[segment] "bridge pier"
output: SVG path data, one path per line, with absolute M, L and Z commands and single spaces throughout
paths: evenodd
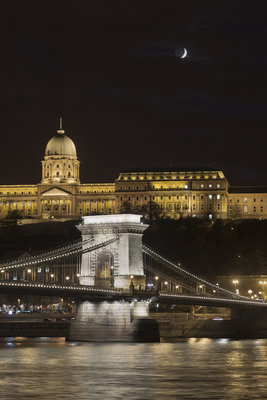
M 148 302 L 144 301 L 134 302 L 130 303 L 125 301 L 118 301 L 108 302 L 108 301 L 94 302 L 86 301 L 79 304 L 77 308 L 75 320 L 71 323 L 67 337 L 68 341 L 117 342 L 155 342 L 160 341 L 158 325 L 156 321 L 148 317 Z

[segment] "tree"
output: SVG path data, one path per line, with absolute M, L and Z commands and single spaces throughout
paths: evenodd
M 19 222 L 22 218 L 20 213 L 16 210 L 9 210 L 5 217 L 1 220 L 0 224 L 8 230 L 6 232 L 9 234 L 7 235 L 11 235 L 11 236 L 16 234 L 16 227 L 19 223 Z
M 161 210 L 159 205 L 156 203 L 152 201 L 150 201 L 146 204 L 148 205 L 143 206 L 143 207 L 141 211 L 144 217 L 148 218 L 150 222 L 151 221 L 156 220 L 160 218 L 161 214 Z
M 123 202 L 121 206 L 121 209 L 120 213 L 125 214 L 131 214 L 133 211 L 132 205 L 130 201 L 127 200 Z
M 2 224 L 7 227 L 13 227 L 17 226 L 19 222 L 22 218 L 21 215 L 18 210 L 9 210 L 5 217 L 2 221 Z

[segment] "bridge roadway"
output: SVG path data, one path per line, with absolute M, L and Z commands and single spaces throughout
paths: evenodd
M 128 292 L 124 292 L 120 289 L 109 289 L 78 285 L 63 285 L 36 283 L 28 283 L 8 282 L 0 281 L 0 293 L 14 294 L 19 295 L 29 295 L 65 297 L 70 297 L 79 301 L 116 301 L 123 300 L 127 301 L 140 300 L 149 301 L 155 303 L 167 304 L 186 305 L 204 306 L 213 307 L 237 308 L 263 309 L 267 309 L 267 303 L 260 301 L 255 301 L 242 297 L 235 299 L 219 297 L 214 297 L 202 295 L 187 295 L 170 293 L 143 291 L 136 291 L 133 295 Z

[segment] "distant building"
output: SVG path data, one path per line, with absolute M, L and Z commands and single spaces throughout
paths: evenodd
M 162 216 L 174 218 L 187 217 L 195 217 L 213 219 L 220 218 L 224 219 L 267 218 L 267 187 L 231 187 L 222 171 L 209 168 L 185 168 L 156 170 L 150 168 L 146 169 L 122 172 L 114 183 L 80 183 L 79 172 L 80 163 L 77 157 L 76 148 L 73 142 L 65 133 L 60 122 L 60 128 L 55 136 L 47 143 L 44 159 L 42 163 L 42 178 L 41 183 L 34 185 L 0 185 L 0 217 L 3 218 L 9 210 L 18 210 L 23 217 L 33 217 L 39 220 L 45 220 L 53 218 L 76 219 L 83 215 L 121 213 L 127 203 L 133 213 L 140 213 L 151 202 L 157 203 Z

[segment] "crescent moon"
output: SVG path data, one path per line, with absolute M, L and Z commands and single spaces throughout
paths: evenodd
M 187 51 L 184 47 L 184 52 L 182 56 L 181 55 L 181 59 L 185 58 L 187 55 Z

